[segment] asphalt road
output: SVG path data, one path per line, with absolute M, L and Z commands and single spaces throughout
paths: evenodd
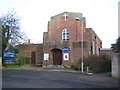
M 111 78 L 109 74 L 108 73 L 102 74 L 98 74 L 90 76 L 86 75 L 83 75 L 78 72 L 79 73 L 75 72 L 63 72 L 59 71 L 45 70 L 44 71 L 40 70 L 3 70 L 2 75 L 2 88 L 114 88 L 118 87 L 118 83 L 117 79 L 115 79 Z

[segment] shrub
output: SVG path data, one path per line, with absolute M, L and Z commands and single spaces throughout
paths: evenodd
M 15 64 L 23 65 L 28 64 L 30 64 L 30 58 L 24 57 L 16 57 Z
M 73 69 L 76 70 L 78 70 L 80 66 L 80 62 L 76 61 L 74 62 L 69 66 Z
M 15 57 L 14 61 L 15 60 L 14 64 L 3 64 L 3 67 L 8 68 L 16 68 L 22 66 L 20 65 L 30 64 L 30 58 L 25 57 L 21 57 L 15 56 Z
M 112 71 L 111 70 L 111 62 L 110 57 L 106 56 L 108 55 L 103 55 L 101 56 L 90 56 L 84 59 L 84 63 L 85 67 L 89 67 L 90 70 L 95 73 L 102 72 Z

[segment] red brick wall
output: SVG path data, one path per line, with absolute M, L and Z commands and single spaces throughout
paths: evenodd
M 36 63 L 34 64 L 41 64 L 43 60 L 43 45 L 41 44 L 20 44 L 22 45 L 18 45 L 15 47 L 19 49 L 19 53 L 17 55 L 20 57 L 25 57 L 30 58 L 31 61 L 31 53 L 33 52 L 37 53 L 35 55 L 37 56 L 33 57 L 37 60 L 33 61 Z
M 110 49 L 103 49 L 101 50 L 100 51 L 100 55 L 109 55 L 111 58 L 113 54 L 113 51 Z
M 56 20 L 56 18 L 51 18 L 51 20 L 48 25 L 49 25 L 48 28 L 48 39 L 49 37 L 48 41 L 49 40 L 52 42 L 56 40 L 57 41 L 61 41 L 62 39 L 62 31 L 65 27 L 69 30 L 70 36 L 70 40 L 71 42 L 76 41 L 76 37 L 77 35 L 77 40 L 80 41 L 81 39 L 81 22 L 77 20 L 71 16 L 68 16 L 67 21 L 64 21 L 64 20 L 63 16 L 59 16 Z M 86 22 L 84 17 L 84 21 L 83 28 L 85 32 L 86 29 Z M 47 35 L 45 34 L 44 34 L 45 36 Z
M 36 49 L 36 60 L 35 64 L 42 64 L 43 62 L 43 44 L 39 44 Z
M 26 57 L 31 58 L 31 52 L 36 51 L 36 49 L 38 45 L 39 44 L 20 44 L 22 45 L 17 45 L 16 48 L 18 48 L 19 52 L 17 55 L 20 57 Z

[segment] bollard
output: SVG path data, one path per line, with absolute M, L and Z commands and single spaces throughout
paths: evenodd
M 89 67 L 87 67 L 87 75 L 92 75 L 94 73 L 89 73 Z

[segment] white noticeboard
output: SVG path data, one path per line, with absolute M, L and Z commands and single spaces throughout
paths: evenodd
M 44 60 L 49 60 L 49 55 L 50 54 L 46 53 L 44 55 Z
M 69 61 L 69 53 L 64 53 L 63 55 L 63 59 L 67 61 L 68 59 Z

